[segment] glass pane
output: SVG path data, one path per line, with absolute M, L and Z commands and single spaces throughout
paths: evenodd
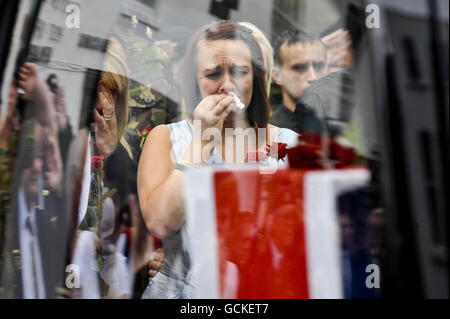
M 39 1 L 25 0 L 12 4 L 1 3 L 0 63 L 2 77 L 0 119 L 0 260 L 1 297 L 9 298 L 379 298 L 404 294 L 415 297 L 444 296 L 447 288 L 445 225 L 447 208 L 448 96 L 448 18 L 446 1 L 375 1 L 369 4 L 358 1 L 268 0 L 153 0 Z M 410 278 L 421 277 L 417 286 Z

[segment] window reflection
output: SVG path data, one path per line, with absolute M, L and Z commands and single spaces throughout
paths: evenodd
M 377 298 L 387 294 L 383 289 L 371 290 L 366 286 L 366 265 L 373 264 L 383 267 L 388 264 L 386 229 L 390 226 L 399 237 L 414 231 L 396 226 L 396 193 L 409 198 L 396 183 L 420 168 L 397 162 L 402 140 L 418 134 L 399 134 L 394 122 L 403 116 L 402 101 L 416 94 L 419 102 L 432 105 L 433 76 L 424 71 L 420 85 L 401 85 L 407 64 L 431 55 L 409 37 L 417 53 L 405 63 L 395 50 L 403 29 L 392 26 L 414 24 L 408 19 L 400 21 L 390 12 L 384 29 L 379 32 L 365 26 L 366 11 L 362 5 L 344 1 L 281 0 L 195 1 L 157 0 L 27 1 L 18 4 L 16 22 L 10 21 L 12 33 L 4 45 L 10 52 L 1 52 L 2 78 L 0 118 L 0 260 L 1 296 L 7 298 L 171 298 L 207 296 L 221 298 L 313 298 L 319 296 L 338 298 Z M 430 169 L 440 154 L 428 140 L 427 175 L 428 205 L 438 213 L 432 213 L 434 226 L 443 224 L 439 209 L 446 206 L 437 176 L 446 176 Z M 331 266 L 336 286 L 324 293 L 307 285 Z M 323 231 L 316 225 L 327 226 L 322 252 L 311 238 Z M 198 276 L 199 269 L 212 278 L 211 295 Z M 69 4 L 79 8 L 79 28 L 70 15 Z M 311 271 L 312 262 L 326 255 L 325 266 Z M 417 22 L 411 30 L 423 36 L 426 24 Z M 415 133 L 410 116 L 403 127 Z M 399 79 L 384 74 L 391 66 Z M 378 57 L 375 47 L 394 60 Z M 262 283 L 259 279 L 269 272 L 275 275 Z M 392 7 L 382 4 L 382 9 L 389 13 Z M 318 255 L 307 253 L 314 246 Z M 411 94 L 400 94 L 405 86 Z M 316 205 L 307 205 L 312 197 Z

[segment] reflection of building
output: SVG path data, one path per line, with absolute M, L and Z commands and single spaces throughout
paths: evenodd
M 288 28 L 297 27 L 309 33 L 318 34 L 335 22 L 336 22 L 339 17 L 335 3 L 335 1 L 329 0 L 316 1 L 312 0 L 273 0 L 271 40 L 275 40 L 277 34 Z
M 334 0 L 315 1 L 311 0 L 193 0 L 189 1 L 169 0 L 139 0 L 143 3 L 130 2 L 127 6 L 132 13 L 145 23 L 152 27 L 156 32 L 176 26 L 180 26 L 195 29 L 220 18 L 227 18 L 234 21 L 247 21 L 257 25 L 268 37 L 272 42 L 279 33 L 286 29 L 296 27 L 315 34 L 319 33 L 337 21 L 340 16 Z M 151 14 L 142 14 L 140 10 L 142 3 L 148 4 Z
M 336 12 L 331 0 L 323 1 L 301 0 L 197 0 L 186 1 L 170 0 L 90 1 L 86 0 L 52 0 L 43 2 L 39 18 L 33 32 L 33 37 L 29 58 L 38 64 L 41 76 L 45 78 L 51 73 L 55 73 L 58 77 L 66 95 L 67 107 L 72 127 L 77 129 L 82 98 L 81 93 L 85 68 L 102 69 L 104 47 L 117 24 L 128 23 L 133 15 L 140 21 L 138 28 L 150 27 L 155 34 L 164 29 L 175 26 L 180 26 L 195 29 L 202 25 L 218 19 L 225 7 L 225 16 L 234 21 L 248 21 L 254 23 L 272 39 L 285 28 L 296 26 L 314 32 L 324 28 L 335 21 L 337 17 Z M 80 7 L 80 29 L 71 29 L 66 26 L 67 14 L 64 10 L 69 3 L 76 4 Z M 21 7 L 30 7 L 33 1 L 24 1 Z
M 81 0 L 69 2 L 79 5 L 80 11 L 80 28 L 68 28 L 65 23 L 69 14 L 65 12 L 66 5 L 70 3 L 66 0 L 54 0 L 43 2 L 36 28 L 34 30 L 31 49 L 29 55 L 29 60 L 38 64 L 40 76 L 44 79 L 51 73 L 57 74 L 60 84 L 64 91 L 67 110 L 73 130 L 78 129 L 82 99 L 82 92 L 86 68 L 103 69 L 104 51 L 108 41 L 114 33 L 114 28 L 122 19 L 129 23 L 132 15 L 136 15 L 141 20 L 156 28 L 160 25 L 158 21 L 154 7 L 157 1 L 93 1 Z
M 338 14 L 333 0 L 314 1 L 310 0 L 199 0 L 190 1 L 168 0 L 155 0 L 151 1 L 145 0 L 141 0 L 141 2 L 147 2 L 152 4 L 163 29 L 175 25 L 181 25 L 194 28 L 217 19 L 223 14 L 230 19 L 234 21 L 247 21 L 256 25 L 272 38 L 278 33 L 287 28 L 294 27 L 298 27 L 304 29 L 309 32 L 320 32 L 338 19 Z M 227 8 L 225 14 L 221 7 Z M 215 11 L 215 15 L 210 13 Z
M 220 10 L 216 11 L 212 10 L 215 3 L 222 3 L 230 8 L 227 13 L 228 18 L 235 21 L 248 21 L 254 23 L 269 35 L 271 27 L 270 17 L 273 4 L 271 0 L 262 1 L 258 0 L 240 0 L 236 1 L 222 0 L 201 0 L 187 1 L 166 0 L 157 2 L 155 6 L 161 24 L 161 28 L 165 28 L 176 25 L 180 25 L 195 29 L 202 25 L 218 19 L 217 15 Z M 211 11 L 216 13 L 216 15 L 210 14 Z
M 118 16 L 114 14 L 115 6 L 103 6 L 97 1 L 71 1 L 80 6 L 80 29 L 71 29 L 65 26 L 68 15 L 65 11 L 68 1 L 63 0 L 43 1 L 38 20 L 37 26 L 34 30 L 30 51 L 27 60 L 37 63 L 40 76 L 45 80 L 49 74 L 53 73 L 57 75 L 59 84 L 64 92 L 67 111 L 72 127 L 75 131 L 79 125 L 79 116 L 82 98 L 82 87 L 86 68 L 101 68 L 103 61 L 103 54 L 108 32 L 108 26 L 112 26 L 114 22 L 111 17 Z M 97 16 L 96 20 L 93 15 L 95 12 Z M 99 18 L 102 24 L 97 23 Z
M 154 33 L 172 26 L 181 26 L 193 29 L 217 19 L 212 13 L 214 4 L 228 8 L 227 15 L 231 20 L 252 22 L 264 31 L 272 39 L 285 28 L 295 25 L 303 28 L 307 25 L 315 31 L 336 20 L 336 13 L 331 0 L 314 1 L 310 0 L 192 0 L 188 1 L 172 0 L 123 0 L 119 1 L 98 0 L 94 1 L 82 0 L 52 0 L 43 2 L 39 18 L 33 32 L 32 46 L 30 50 L 31 59 L 38 63 L 41 76 L 45 77 L 50 73 L 57 74 L 65 90 L 68 110 L 72 126 L 78 128 L 79 110 L 81 103 L 81 86 L 83 82 L 83 74 L 86 67 L 100 68 L 103 59 L 102 48 L 112 31 L 112 27 L 119 22 L 128 21 L 134 15 L 141 22 L 140 27 L 149 26 Z M 65 9 L 68 3 L 78 4 L 80 9 L 80 29 L 70 29 L 65 26 L 67 15 Z M 34 1 L 21 1 L 17 22 L 20 27 L 25 25 L 25 15 L 33 5 Z M 21 29 L 16 27 L 17 33 L 12 41 L 11 56 L 15 56 L 18 49 Z M 9 83 L 12 75 L 14 63 L 9 63 L 4 83 Z M 7 86 L 3 87 L 2 94 L 3 100 L 7 100 Z M 43 67 L 47 68 L 44 72 Z

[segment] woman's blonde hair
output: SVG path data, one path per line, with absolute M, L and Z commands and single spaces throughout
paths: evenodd
M 124 54 L 119 42 L 115 40 L 111 40 L 108 44 L 105 57 L 104 69 L 101 75 L 101 81 L 106 89 L 116 94 L 115 109 L 117 122 L 118 140 L 122 137 L 128 122 L 129 89 L 129 73 Z
M 269 97 L 272 78 L 273 60 L 273 49 L 270 43 L 264 33 L 257 27 L 253 24 L 249 22 L 239 22 L 239 24 L 251 30 L 253 36 L 257 41 L 261 48 L 263 52 L 264 59 L 266 72 L 266 77 L 267 95 Z

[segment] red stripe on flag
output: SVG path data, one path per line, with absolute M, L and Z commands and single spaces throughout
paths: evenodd
M 233 172 L 231 171 L 214 173 L 214 180 L 216 199 L 220 284 L 220 297 L 225 298 L 308 298 L 308 287 L 305 244 L 305 229 L 303 215 L 303 171 L 279 170 L 274 174 L 261 174 L 258 170 Z

